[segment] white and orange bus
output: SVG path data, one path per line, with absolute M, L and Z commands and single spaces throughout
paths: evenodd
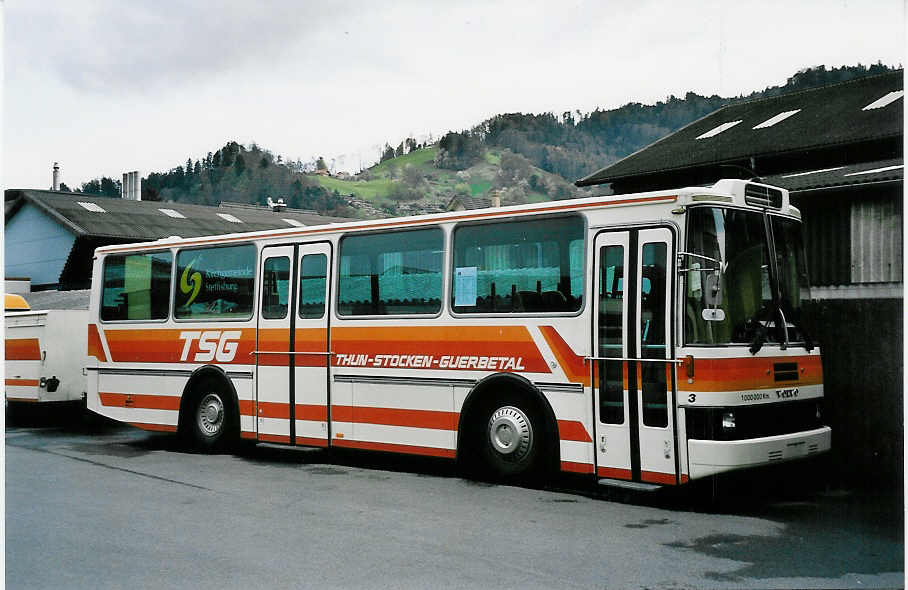
M 823 393 L 821 359 L 802 322 L 802 304 L 809 296 L 799 213 L 782 189 L 740 180 L 723 180 L 712 186 L 429 215 L 102 247 L 95 254 L 88 329 L 88 408 L 147 430 L 179 432 L 205 449 L 240 439 L 305 446 L 354 448 L 473 460 L 499 478 L 519 478 L 554 468 L 614 481 L 675 485 L 721 472 L 810 456 L 830 449 L 831 433 L 820 415 Z

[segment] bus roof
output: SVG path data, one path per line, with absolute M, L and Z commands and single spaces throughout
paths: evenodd
M 185 238 L 174 236 L 154 241 L 111 245 L 97 248 L 96 253 L 102 254 L 126 251 L 158 249 L 176 246 L 186 247 L 209 244 L 237 242 L 280 237 L 298 237 L 337 232 L 403 228 L 455 221 L 491 219 L 519 214 L 568 212 L 619 205 L 640 205 L 669 204 L 688 199 L 692 194 L 711 195 L 730 195 L 729 191 L 740 194 L 742 204 L 746 180 L 721 180 L 711 187 L 690 187 L 673 190 L 664 190 L 641 193 L 596 196 L 579 199 L 440 213 L 424 215 L 366 220 L 355 220 L 295 228 L 279 229 Z M 787 191 L 784 191 L 786 208 L 788 204 Z

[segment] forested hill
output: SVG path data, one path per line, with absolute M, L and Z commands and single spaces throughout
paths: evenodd
M 454 198 L 486 197 L 489 191 L 498 191 L 504 205 L 567 198 L 583 194 L 570 183 L 616 161 L 727 104 L 798 91 L 894 70 L 881 64 L 828 69 L 823 66 L 799 71 L 783 84 L 739 97 L 702 96 L 689 92 L 682 98 L 672 96 L 651 106 L 633 102 L 616 109 L 535 114 L 512 113 L 496 115 L 468 130 L 446 133 L 437 143 L 421 144 L 411 137 L 401 141 L 396 150 L 387 143 L 378 164 L 356 175 L 334 174 L 320 157 L 309 162 L 288 160 L 256 145 L 244 146 L 233 141 L 201 158 L 192 159 L 165 172 L 151 172 L 142 182 L 142 199 L 217 205 L 225 201 L 264 204 L 268 198 L 283 198 L 288 206 L 341 216 L 399 215 L 441 210 Z M 120 181 L 105 177 L 81 184 L 81 191 L 118 197 Z
M 557 116 L 552 113 L 536 114 L 503 114 L 490 118 L 467 132 L 487 147 L 507 148 L 526 157 L 535 166 L 573 181 L 608 165 L 630 154 L 727 104 L 790 93 L 841 82 L 864 76 L 884 73 L 895 69 L 879 64 L 869 66 L 846 66 L 830 69 L 821 66 L 803 70 L 790 77 L 784 85 L 772 87 L 744 96 L 725 98 L 715 95 L 707 97 L 690 92 L 682 98 L 672 96 L 653 105 L 630 103 L 614 110 L 595 110 L 586 114 L 569 111 Z

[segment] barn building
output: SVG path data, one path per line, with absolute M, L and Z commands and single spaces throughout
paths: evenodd
M 176 203 L 168 203 L 99 197 L 81 193 L 24 189 L 7 189 L 5 193 L 5 277 L 29 278 L 33 290 L 59 289 L 66 290 L 87 288 L 91 281 L 92 260 L 95 248 L 104 245 L 155 240 L 171 236 L 189 237 L 306 226 L 336 222 L 344 219 L 323 216 L 311 211 L 237 204 L 222 204 L 217 207 Z
M 784 95 L 730 104 L 623 159 L 576 182 L 578 186 L 607 186 L 619 193 L 711 184 L 721 178 L 753 178 L 789 189 L 792 203 L 802 211 L 813 301 L 810 322 L 822 348 L 828 421 L 833 428 L 833 454 L 829 465 L 838 479 L 890 483 L 902 480 L 903 334 L 903 74 L 902 70 Z

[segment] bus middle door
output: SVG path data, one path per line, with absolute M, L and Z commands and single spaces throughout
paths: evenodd
M 328 393 L 328 315 L 326 309 L 330 245 L 326 243 L 271 246 L 263 248 L 261 260 L 261 305 L 258 319 L 256 405 L 258 441 L 320 446 L 328 445 L 327 399 Z

